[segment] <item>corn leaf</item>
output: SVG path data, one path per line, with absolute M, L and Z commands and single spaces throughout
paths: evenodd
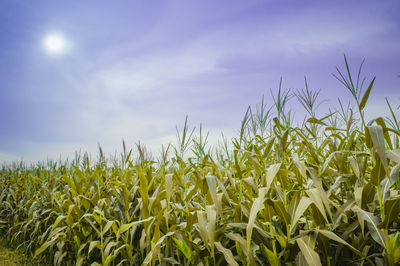
M 224 247 L 221 243 L 217 241 L 216 243 L 215 241 L 215 245 L 219 251 L 223 254 L 226 261 L 230 266 L 238 266 L 240 265 L 236 262 L 232 253 L 231 250 L 228 249 Z
M 381 228 L 388 229 L 390 223 L 395 220 L 399 221 L 400 209 L 400 197 L 393 199 L 388 199 L 384 204 L 384 220 L 376 227 Z
M 309 198 L 304 196 L 305 197 L 302 197 L 299 203 L 296 208 L 296 210 L 294 214 L 293 219 L 291 222 L 290 230 L 292 233 L 292 231 L 300 218 L 308 208 L 312 202 Z
M 375 81 L 376 77 L 375 76 L 369 85 L 363 96 L 359 106 L 360 111 L 361 110 L 363 110 L 369 97 L 370 93 L 370 92 Z
M 264 205 L 264 197 L 268 190 L 268 188 L 261 188 L 259 191 L 259 195 L 257 199 L 254 201 L 250 211 L 249 221 L 246 229 L 247 247 L 248 252 L 249 252 L 252 235 L 252 233 L 255 221 L 257 214 L 259 211 Z
M 304 238 L 300 238 L 296 239 L 296 242 L 299 247 L 301 251 L 301 252 L 309 265 L 322 266 L 318 253 L 313 250 L 305 240 Z

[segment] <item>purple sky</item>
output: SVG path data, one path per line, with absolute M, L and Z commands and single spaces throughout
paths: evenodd
M 376 82 L 367 105 L 367 117 L 387 114 L 384 100 L 387 96 L 395 106 L 400 104 L 400 7 L 399 0 L 377 1 L 260 1 L 256 0 L 194 1 L 30 1 L 2 0 L 0 4 L 0 111 L 0 161 L 23 159 L 28 161 L 71 156 L 76 149 L 97 153 L 97 142 L 101 144 L 108 154 L 120 149 L 123 137 L 131 148 L 139 140 L 156 151 L 162 143 L 175 142 L 175 125 L 181 127 L 187 113 L 191 127 L 203 123 L 204 129 L 209 130 L 214 140 L 222 133 L 234 137 L 246 108 L 259 102 L 263 93 L 271 106 L 270 88 L 275 93 L 281 76 L 284 88 L 303 88 L 306 75 L 310 89 L 321 89 L 321 99 L 330 99 L 321 109 L 321 116 L 327 108 L 337 106 L 338 96 L 346 102 L 350 93 L 331 75 L 337 66 L 343 70 L 343 53 L 347 55 L 351 66 L 355 71 L 365 57 L 364 74 L 368 82 L 376 75 Z M 44 37 L 55 32 L 62 34 L 69 47 L 63 54 L 52 55 L 45 51 L 42 44 Z M 297 102 L 293 100 L 291 107 L 300 110 Z

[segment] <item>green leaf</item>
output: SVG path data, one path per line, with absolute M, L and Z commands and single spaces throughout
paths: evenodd
M 304 257 L 309 265 L 318 266 L 322 266 L 318 253 L 313 250 L 306 242 L 304 237 L 296 239 L 296 243 L 297 243 Z
M 113 258 L 112 254 L 109 254 L 103 264 L 103 266 L 107 266 L 111 264 L 109 263 L 111 263 Z
M 353 210 L 360 213 L 363 220 L 367 221 L 367 225 L 369 229 L 371 235 L 374 240 L 383 247 L 386 248 L 384 237 L 384 233 L 378 228 L 379 218 L 375 216 L 371 213 L 363 210 L 358 207 L 359 206 L 355 206 L 354 205 Z
M 62 216 L 64 215 L 57 217 L 57 218 L 52 227 L 51 231 L 53 231 L 56 226 L 63 220 L 67 217 L 66 216 Z
M 396 164 L 400 164 L 400 149 L 396 149 L 398 150 L 391 150 L 387 151 L 387 154 L 386 152 L 388 158 L 392 161 L 398 163 Z
M 254 258 L 253 253 L 249 253 L 247 252 L 246 241 L 240 234 L 234 233 L 229 233 L 225 234 L 228 238 L 234 241 L 238 241 L 236 242 L 236 246 L 239 253 L 240 249 L 246 256 L 246 261 L 250 261 L 250 265 L 255 265 L 255 261 Z
M 296 156 L 295 158 L 294 156 L 293 161 L 298 169 L 302 177 L 303 177 L 306 181 L 308 177 L 307 176 L 306 167 L 304 161 L 300 161 Z
M 327 223 L 328 221 L 328 220 L 324 206 L 322 199 L 321 192 L 317 188 L 313 188 L 311 189 L 306 191 L 307 195 L 309 196 L 311 200 L 315 205 L 321 214 L 324 218 Z
M 381 193 L 382 203 L 385 203 L 387 199 L 391 198 L 390 197 L 390 191 L 391 183 L 389 178 L 387 177 L 386 177 L 381 181 L 380 185 Z
M 198 225 L 198 226 L 202 239 L 206 246 L 207 246 L 208 242 L 207 237 L 207 220 L 205 211 L 197 211 Z
M 35 251 L 34 258 L 35 258 L 49 247 L 52 244 L 48 241 L 47 241 L 43 243 L 40 248 Z
M 238 175 L 241 180 L 243 178 L 241 169 L 240 169 L 238 157 L 238 150 L 235 149 L 234 152 L 235 167 Z
M 206 205 L 207 221 L 208 219 L 207 226 L 207 231 L 208 239 L 211 245 L 211 256 L 214 256 L 214 247 L 215 243 L 214 242 L 215 238 L 216 220 L 216 209 L 215 205 L 208 205 L 207 207 Z
M 317 124 L 325 126 L 327 126 L 325 123 L 318 119 L 314 117 L 311 117 L 305 122 L 313 124 Z
M 166 175 L 165 176 L 165 185 L 167 197 L 168 202 L 169 202 L 172 194 L 173 182 L 173 174 L 168 174 Z
M 300 218 L 308 208 L 312 202 L 308 197 L 302 197 L 299 203 L 296 208 L 292 222 L 291 221 L 290 231 L 292 231 Z
M 359 205 L 362 209 L 362 207 L 367 205 L 368 203 L 372 202 L 375 196 L 376 192 L 376 188 L 371 182 L 369 183 L 368 183 L 362 187 L 362 196 L 361 205 Z
M 271 266 L 279 266 L 280 264 L 280 262 L 277 256 L 272 251 L 267 248 L 268 247 L 263 246 L 268 260 Z
M 111 251 L 111 249 L 119 244 L 117 243 L 119 242 L 114 241 L 110 241 L 109 244 L 108 242 L 104 250 L 104 255 L 105 257 L 109 257 L 109 255 L 113 254 L 109 252 Z
M 393 148 L 390 136 L 388 132 L 390 132 L 389 131 L 383 118 L 381 117 L 379 117 L 375 119 L 375 121 L 376 123 L 381 126 L 384 132 L 384 137 L 386 142 L 389 146 L 390 150 L 391 149 Z
M 381 228 L 388 229 L 390 223 L 395 220 L 398 219 L 400 211 L 400 198 L 395 198 L 397 199 L 388 199 L 384 204 L 384 219 L 378 226 L 378 228 Z
M 120 226 L 117 232 L 117 234 L 118 236 L 130 229 L 132 227 L 146 222 L 150 221 L 154 219 L 154 217 L 148 217 L 147 219 L 136 221 L 128 224 L 124 224 Z
M 279 218 L 283 221 L 284 221 L 285 225 L 289 225 L 291 221 L 291 217 L 289 213 L 286 210 L 282 201 L 274 201 L 270 199 L 268 199 L 267 202 L 268 205 L 272 206 Z
M 357 160 L 354 156 L 349 156 L 348 159 L 349 161 L 354 174 L 355 174 L 358 179 L 360 178 L 360 170 Z
M 369 97 L 370 93 L 371 90 L 373 85 L 376 78 L 375 76 L 369 85 L 365 93 L 364 94 L 359 106 L 360 110 L 363 110 Z
M 320 172 L 321 176 L 326 170 L 330 162 L 334 157 L 336 154 L 340 154 L 342 152 L 340 151 L 335 151 L 331 153 L 325 160 L 321 168 Z
M 275 177 L 279 171 L 280 167 L 281 167 L 281 163 L 277 163 L 279 164 L 274 164 L 270 166 L 267 170 L 266 181 L 266 191 L 268 192 L 269 189 Z
M 104 227 L 102 232 L 104 236 L 104 233 L 105 235 L 107 231 L 112 227 L 115 222 L 116 221 L 108 221 Z
M 219 242 L 215 242 L 215 245 L 218 250 L 222 253 L 223 253 L 225 259 L 227 263 L 231 266 L 238 266 L 240 265 L 236 262 L 232 253 L 231 250 L 230 250 L 226 248 Z
M 178 265 L 180 264 L 176 259 L 172 257 L 167 257 L 169 258 L 162 258 L 163 263 L 164 262 L 165 262 L 169 263 L 166 265 Z
M 217 195 L 216 178 L 215 176 L 207 175 L 206 178 L 207 183 L 211 197 L 216 207 L 218 212 L 220 211 L 219 201 L 218 200 Z
M 240 234 L 236 233 L 226 233 L 225 235 L 230 239 L 239 243 L 242 250 L 248 257 L 250 255 L 247 252 L 247 245 L 246 241 Z
M 91 241 L 89 246 L 88 255 L 89 257 L 89 255 L 94 248 L 97 247 L 100 251 L 101 249 L 100 241 Z
M 351 249 L 356 253 L 360 255 L 361 253 L 361 252 L 348 243 L 331 231 L 320 229 L 315 229 L 315 231 L 335 241 L 344 245 L 345 245 Z
M 397 265 L 399 264 L 395 264 L 400 262 L 400 232 L 396 232 L 398 233 L 393 234 L 388 244 L 387 252 L 387 256 L 390 265 Z
M 372 141 L 374 147 L 378 153 L 380 159 L 387 174 L 389 173 L 385 147 L 385 143 L 383 130 L 381 126 L 368 126 L 368 131 Z
M 267 192 L 268 188 L 260 188 L 259 191 L 259 195 L 257 199 L 253 202 L 250 212 L 248 224 L 246 230 L 247 246 L 247 250 L 249 253 L 252 234 L 252 232 L 257 214 L 260 209 L 264 206 L 264 199 L 265 195 Z
M 185 242 L 175 238 L 172 238 L 175 243 L 179 249 L 185 256 L 189 261 L 191 261 L 192 253 L 191 249 L 187 246 Z
M 395 184 L 400 177 L 400 163 L 398 164 L 394 167 L 392 169 L 390 175 L 390 179 L 391 185 Z
M 65 233 L 61 232 L 59 232 L 52 236 L 51 240 L 48 240 L 43 243 L 40 248 L 35 251 L 34 258 L 35 258 L 40 254 L 45 251 L 48 247 L 53 245 L 58 239 L 59 237 L 63 235 L 65 236 Z M 55 230 L 54 232 L 56 232 Z
M 168 236 L 171 236 L 175 234 L 175 232 L 168 232 L 168 233 L 161 237 L 157 242 L 147 254 L 142 264 L 142 265 L 146 265 L 150 264 L 153 259 L 153 251 L 161 245 Z

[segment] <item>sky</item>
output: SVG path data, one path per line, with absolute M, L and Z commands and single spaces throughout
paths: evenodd
M 349 93 L 332 75 L 337 68 L 344 70 L 344 53 L 354 73 L 364 58 L 363 75 L 368 83 L 376 75 L 376 80 L 367 105 L 367 118 L 388 114 L 385 97 L 395 106 L 400 105 L 400 6 L 399 0 L 375 1 L 341 0 L 337 1 L 267 0 L 136 1 L 61 1 L 39 0 L 33 1 L 1 0 L 0 8 L 0 163 L 22 159 L 28 162 L 50 159 L 73 158 L 74 152 L 80 150 L 95 154 L 100 143 L 107 155 L 121 150 L 123 138 L 131 149 L 139 140 L 155 153 L 164 144 L 175 143 L 176 127 L 181 128 L 187 115 L 190 126 L 210 131 L 211 143 L 215 142 L 222 132 L 229 137 L 236 136 L 242 118 L 248 106 L 255 106 L 264 94 L 268 107 L 273 104 L 271 93 L 276 94 L 281 77 L 283 88 L 303 89 L 305 76 L 310 89 L 321 90 L 320 97 L 328 100 L 319 108 L 321 117 L 329 108 L 337 107 L 338 97 L 345 102 L 352 100 Z M 63 48 L 55 52 L 44 44 L 50 35 L 61 39 Z M 302 118 L 300 105 L 293 98 L 289 106 Z

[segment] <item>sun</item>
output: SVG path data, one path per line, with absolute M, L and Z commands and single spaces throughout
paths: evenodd
M 47 52 L 50 54 L 61 54 L 65 52 L 67 47 L 67 43 L 65 39 L 62 35 L 58 34 L 48 34 L 43 40 L 43 46 L 46 52 Z

